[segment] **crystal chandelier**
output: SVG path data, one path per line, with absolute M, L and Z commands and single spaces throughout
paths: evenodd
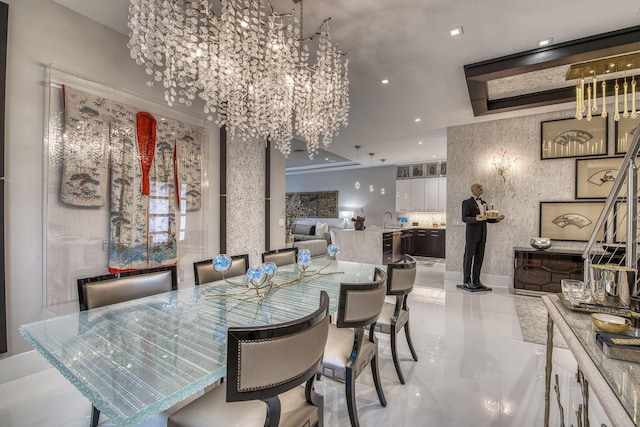
M 614 98 L 613 113 L 614 121 L 629 117 L 633 119 L 637 118 L 636 103 L 637 93 L 635 75 L 626 75 L 640 67 L 640 53 L 634 53 L 599 59 L 572 65 L 567 72 L 566 80 L 577 79 L 576 92 L 576 111 L 575 118 L 580 120 L 584 117 L 588 121 L 600 112 L 601 117 L 606 118 L 608 114 L 606 102 L 606 97 L 611 94 L 610 88 L 614 88 L 612 94 Z M 600 98 L 601 112 L 598 104 L 598 94 Z
M 131 0 L 129 11 L 130 38 L 128 46 L 132 58 L 145 67 L 150 86 L 161 81 L 165 89 L 165 99 L 170 106 L 177 102 L 191 106 L 197 94 L 204 102 L 204 110 L 211 121 L 216 113 L 216 124 L 245 141 L 250 138 L 271 141 L 286 157 L 290 154 L 293 135 L 305 141 L 310 158 L 317 154 L 320 142 L 327 148 L 342 126 L 348 126 L 349 97 L 348 92 L 348 58 L 331 40 L 328 23 L 325 19 L 311 37 L 303 37 L 303 9 L 300 1 L 299 18 L 295 12 L 277 14 L 268 0 L 221 0 L 221 16 L 214 14 L 207 0 Z M 317 42 L 317 50 L 312 58 L 309 46 Z

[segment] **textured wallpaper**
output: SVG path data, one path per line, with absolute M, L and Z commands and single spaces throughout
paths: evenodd
M 235 140 L 228 135 L 227 142 L 227 253 L 232 255 L 248 253 L 250 258 L 250 265 L 254 266 L 261 264 L 261 255 L 264 249 L 265 211 L 264 203 L 265 187 L 265 144 L 260 141 L 249 141 Z
M 507 217 L 504 222 L 489 225 L 488 236 L 482 273 L 501 276 L 513 277 L 513 247 L 529 247 L 530 238 L 539 236 L 539 201 L 574 201 L 575 159 L 540 160 L 540 130 L 542 121 L 573 117 L 574 111 L 563 111 L 452 127 L 448 129 L 447 155 L 448 167 L 447 196 L 447 254 L 446 265 L 447 271 L 462 271 L 465 226 L 461 219 L 461 204 L 463 199 L 470 197 L 470 186 L 477 181 L 484 186 L 484 199 Z M 514 170 L 508 172 L 505 183 L 497 174 L 490 164 L 493 157 L 501 154 L 505 149 L 508 157 L 517 158 Z M 552 247 L 583 249 L 584 243 L 554 242 Z M 609 122 L 609 153 L 613 152 L 613 125 Z

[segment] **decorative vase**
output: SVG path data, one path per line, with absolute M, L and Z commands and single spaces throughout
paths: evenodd
M 355 230 L 364 230 L 365 228 L 364 221 L 356 221 L 355 220 L 354 225 Z

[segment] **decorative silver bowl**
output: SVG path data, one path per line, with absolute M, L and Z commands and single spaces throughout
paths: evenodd
M 551 239 L 547 238 L 543 238 L 539 237 L 541 238 L 532 238 L 530 241 L 530 245 L 534 248 L 538 250 L 543 250 L 547 249 L 552 246 L 551 245 Z

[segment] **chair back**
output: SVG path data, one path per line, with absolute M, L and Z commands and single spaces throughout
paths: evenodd
M 199 285 L 202 283 L 208 283 L 223 280 L 223 278 L 229 278 L 244 275 L 249 267 L 249 255 L 246 254 L 231 256 L 232 263 L 230 269 L 223 274 L 223 273 L 216 271 L 213 267 L 213 259 L 211 259 L 200 261 L 194 263 L 194 271 L 195 285 Z
M 409 255 L 405 255 L 401 262 L 390 264 L 387 265 L 387 295 L 405 295 L 411 292 L 413 288 L 416 276 L 416 259 Z
M 262 255 L 262 263 L 272 262 L 276 264 L 276 266 L 280 266 L 294 264 L 297 262 L 298 247 L 294 247 L 290 248 L 278 249 L 274 250 L 265 252 Z
M 77 280 L 80 311 L 82 311 L 153 295 L 177 289 L 177 267 L 173 265 L 121 273 L 111 274 L 87 278 Z
M 365 283 L 343 283 L 340 285 L 339 302 L 339 306 L 336 326 L 340 328 L 358 328 L 367 326 L 377 321 L 382 309 L 385 298 L 386 290 L 385 283 L 387 276 L 383 270 L 376 267 L 373 281 Z
M 258 399 L 267 400 L 302 384 L 314 377 L 322 361 L 329 328 L 329 298 L 326 292 L 321 291 L 319 309 L 307 316 L 297 320 L 276 325 L 255 327 L 232 327 L 228 328 L 227 371 L 227 401 L 232 402 Z

